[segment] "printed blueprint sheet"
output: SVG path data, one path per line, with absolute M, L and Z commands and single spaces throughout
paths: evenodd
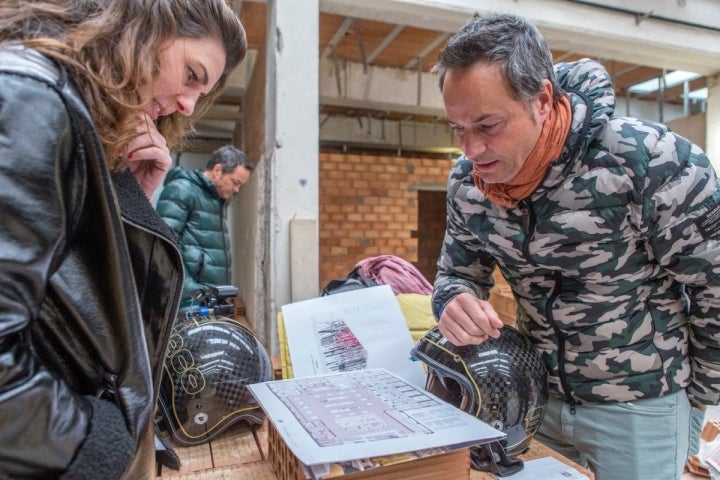
M 248 386 L 291 451 L 306 465 L 316 465 L 440 447 L 462 448 L 502 438 L 504 434 L 472 416 L 458 409 L 385 369 L 379 368 L 268 382 Z
M 282 307 L 285 328 L 293 374 L 296 378 L 327 373 L 374 368 L 385 368 L 416 385 L 424 387 L 426 375 L 421 362 L 411 360 L 410 353 L 414 343 L 401 309 L 390 286 L 389 285 L 363 288 L 289 304 Z

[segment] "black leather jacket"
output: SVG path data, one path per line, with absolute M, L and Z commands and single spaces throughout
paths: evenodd
M 130 173 L 110 176 L 95 128 L 81 97 L 64 71 L 36 53 L 25 49 L 0 45 L 0 478 L 152 478 L 154 474 L 153 416 L 168 338 L 183 284 L 182 261 L 170 230 L 157 215 Z

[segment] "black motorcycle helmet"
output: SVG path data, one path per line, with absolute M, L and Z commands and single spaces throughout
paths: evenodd
M 272 380 L 272 366 L 268 354 L 252 332 L 234 319 L 212 315 L 189 315 L 176 323 L 170 341 L 159 398 L 160 413 L 173 438 L 179 443 L 186 446 L 197 445 L 211 440 L 241 419 L 251 424 L 261 424 L 266 417 L 246 385 Z
M 436 326 L 420 338 L 411 351 L 412 356 L 423 361 L 427 368 L 426 390 L 506 434 L 506 439 L 471 448 L 472 466 L 479 470 L 490 471 L 501 476 L 513 474 L 523 468 L 522 461 L 514 457 L 526 451 L 533 436 L 541 422 L 548 396 L 547 373 L 539 355 L 529 340 L 514 328 L 505 326 L 498 339 L 489 337 L 483 344 L 456 347 L 441 334 Z

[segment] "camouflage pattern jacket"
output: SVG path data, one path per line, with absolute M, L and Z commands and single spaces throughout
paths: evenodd
M 692 401 L 717 404 L 720 397 L 720 191 L 714 171 L 702 149 L 657 123 L 614 116 L 614 92 L 609 75 L 600 64 L 589 60 L 557 65 L 558 80 L 571 98 L 573 113 L 572 127 L 560 158 L 552 164 L 538 189 L 513 209 L 491 204 L 473 184 L 471 162 L 462 156 L 449 174 L 447 194 L 447 228 L 434 286 L 433 310 L 437 318 L 444 305 L 458 293 L 468 292 L 487 300 L 495 265 L 511 285 L 516 300 L 518 327 L 530 337 L 542 356 L 549 373 L 551 393 L 573 403 L 621 402 L 660 396 L 686 388 Z

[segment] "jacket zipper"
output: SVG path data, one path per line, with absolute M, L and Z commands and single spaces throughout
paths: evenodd
M 223 250 L 225 253 L 225 274 L 226 278 L 230 281 L 232 276 L 231 273 L 232 266 L 231 255 L 231 250 L 230 246 L 225 242 L 228 240 L 228 236 L 227 211 L 229 207 L 229 201 L 223 201 L 222 212 L 221 225 L 223 244 Z
M 200 276 L 204 269 L 205 263 L 205 253 L 201 251 L 200 256 L 195 274 L 195 276 L 198 281 L 200 280 Z
M 106 372 L 103 376 L 102 383 L 100 388 L 96 394 L 96 397 L 105 400 L 118 404 L 117 391 L 117 375 L 110 373 Z
M 551 294 L 545 307 L 545 313 L 546 319 L 555 333 L 558 340 L 558 373 L 563 390 L 565 393 L 565 400 L 570 406 L 570 412 L 575 415 L 576 412 L 575 407 L 576 403 L 570 394 L 570 390 L 565 371 L 565 339 L 560 328 L 556 324 L 552 311 L 552 305 L 560 292 L 562 279 L 561 272 L 554 272 L 554 277 L 555 285 Z M 523 222 L 523 226 L 525 237 L 522 246 L 523 256 L 533 265 L 538 266 L 531 256 L 529 247 L 531 236 L 535 226 L 535 217 L 532 205 L 529 199 L 523 199 L 520 204 L 522 212 Z
M 530 200 L 527 198 L 521 201 L 520 205 L 522 213 L 524 236 L 522 247 L 523 255 L 532 265 L 537 266 L 537 264 L 533 259 L 530 253 L 529 245 L 531 240 L 535 225 L 535 217 Z
M 565 393 L 565 400 L 570 406 L 571 415 L 576 413 L 575 407 L 576 403 L 570 393 L 569 385 L 565 371 L 565 338 L 561 330 L 556 323 L 552 311 L 552 306 L 555 300 L 558 296 L 560 292 L 562 279 L 561 272 L 554 272 L 554 277 L 555 285 L 546 305 L 545 310 L 546 319 L 553 329 L 558 339 L 558 373 L 563 390 Z

